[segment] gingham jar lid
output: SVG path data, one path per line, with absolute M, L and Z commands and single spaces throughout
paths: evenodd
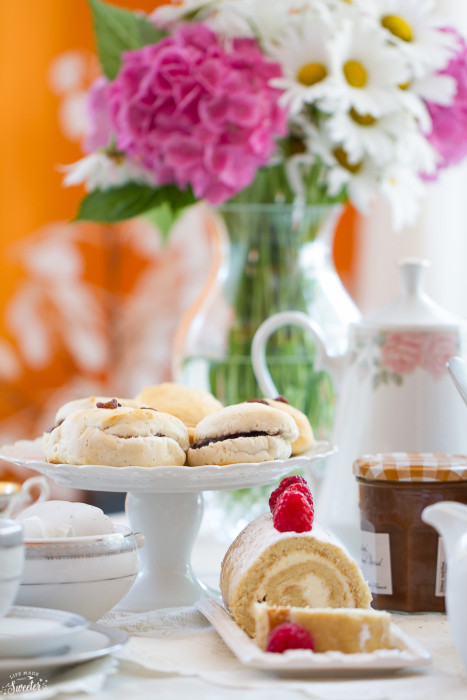
M 422 453 L 394 452 L 392 453 L 368 454 L 362 456 L 353 463 L 353 471 L 356 476 L 365 480 L 411 482 L 454 482 L 467 481 L 467 455 L 432 453 Z

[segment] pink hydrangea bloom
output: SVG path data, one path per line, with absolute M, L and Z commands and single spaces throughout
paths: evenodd
M 86 104 L 87 122 L 86 134 L 83 143 L 83 149 L 86 153 L 90 153 L 98 149 L 108 146 L 112 131 L 110 116 L 108 99 L 109 81 L 104 77 L 100 76 L 92 84 L 87 94 Z
M 202 24 L 182 25 L 172 37 L 165 38 L 157 44 L 124 53 L 122 67 L 109 89 L 109 95 L 112 123 L 117 136 L 117 147 L 152 171 L 159 184 L 175 184 L 183 190 L 190 184 L 195 196 L 216 204 L 222 203 L 251 183 L 258 168 L 267 164 L 275 148 L 274 138 L 286 134 L 286 113 L 278 105 L 279 91 L 268 84 L 270 80 L 281 75 L 280 65 L 266 60 L 253 39 L 235 39 L 228 48 L 221 45 L 213 32 Z
M 432 120 L 433 126 L 432 131 L 428 138 L 431 144 L 442 157 L 439 167 L 444 168 L 458 163 L 467 156 L 467 45 L 462 37 L 456 33 L 459 43 L 459 49 L 442 73 L 453 77 L 457 83 L 457 91 L 452 105 L 447 106 L 431 103 L 427 104 Z

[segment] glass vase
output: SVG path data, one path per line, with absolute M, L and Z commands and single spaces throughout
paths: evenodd
M 176 382 L 210 391 L 226 405 L 260 397 L 261 392 L 254 375 L 250 357 L 252 339 L 259 325 L 273 313 L 287 310 L 304 311 L 319 324 L 328 340 L 327 346 L 331 353 L 342 354 L 347 349 L 349 323 L 358 320 L 360 314 L 341 282 L 333 265 L 332 248 L 335 229 L 342 212 L 342 205 L 326 205 L 252 204 L 239 203 L 223 205 L 217 212 L 205 212 L 213 249 L 213 270 L 206 286 L 179 326 L 174 349 L 173 375 Z M 267 358 L 272 378 L 279 391 L 292 404 L 308 415 L 317 439 L 328 439 L 333 425 L 336 391 L 328 373 L 314 369 L 315 349 L 313 341 L 300 327 L 280 328 L 268 341 Z M 225 524 L 226 510 L 231 515 L 235 530 L 267 507 L 264 488 L 219 494 Z

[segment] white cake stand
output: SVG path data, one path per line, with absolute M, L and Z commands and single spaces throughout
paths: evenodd
M 137 467 L 116 467 L 96 465 L 53 465 L 45 461 L 41 446 L 41 439 L 20 441 L 0 448 L 0 459 L 37 471 L 53 479 L 59 485 L 93 491 L 127 492 L 125 509 L 132 531 L 144 533 L 146 542 L 140 553 L 140 570 L 132 588 L 118 606 L 120 610 L 139 612 L 165 607 L 187 606 L 208 595 L 208 589 L 194 574 L 191 564 L 191 552 L 201 524 L 203 509 L 203 491 L 240 489 L 271 484 L 293 471 L 332 454 L 336 450 L 327 443 L 318 443 L 307 453 L 290 459 L 258 463 L 247 463 L 223 466 L 213 465 L 199 467 L 173 466 L 151 468 Z

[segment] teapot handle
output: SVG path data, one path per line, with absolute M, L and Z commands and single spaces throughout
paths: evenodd
M 320 327 L 303 312 L 286 311 L 273 314 L 259 326 L 253 338 L 251 352 L 253 370 L 264 397 L 275 397 L 280 393 L 274 384 L 267 365 L 266 354 L 267 342 L 274 331 L 285 325 L 297 325 L 313 335 L 316 345 L 316 354 L 315 365 L 316 369 L 322 369 L 326 362 L 327 355 L 324 336 Z

